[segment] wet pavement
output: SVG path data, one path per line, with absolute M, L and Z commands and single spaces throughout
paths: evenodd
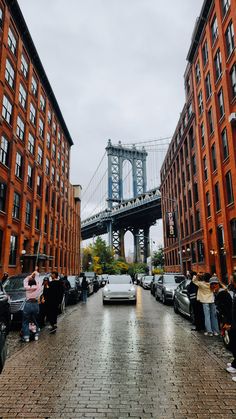
M 101 291 L 89 298 L 87 305 L 82 304 L 72 307 L 60 318 L 58 332 L 54 335 L 49 335 L 47 330 L 43 331 L 38 342 L 19 344 L 18 333 L 12 334 L 9 340 L 10 354 L 0 379 L 0 419 L 17 418 L 41 418 L 110 418 L 114 419 L 133 418 L 161 418 L 236 418 L 236 383 L 232 382 L 231 377 L 224 369 L 225 363 L 230 361 L 230 355 L 223 347 L 220 338 L 204 336 L 190 330 L 191 326 L 187 320 L 175 314 L 172 307 L 156 302 L 149 292 L 138 287 L 138 299 L 137 306 L 121 305 L 102 306 Z

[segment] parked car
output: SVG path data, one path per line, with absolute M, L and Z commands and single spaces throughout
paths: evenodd
M 99 277 L 97 278 L 99 282 L 99 286 L 102 287 L 104 287 L 106 284 L 108 278 L 108 274 L 102 274 L 97 276 Z
M 7 335 L 9 332 L 11 319 L 9 298 L 6 293 L 1 283 L 0 284 L 0 373 L 2 372 L 5 362 L 7 355 Z
M 80 299 L 81 297 L 82 291 L 79 278 L 78 276 L 67 276 L 67 279 L 70 285 L 70 287 L 68 287 L 66 292 L 65 301 L 66 305 L 72 304 L 76 304 Z
M 109 275 L 106 286 L 103 288 L 102 292 L 103 304 L 110 302 L 119 302 L 123 301 L 130 302 L 136 304 L 136 300 L 137 292 L 136 286 L 133 284 L 132 279 L 130 275 Z
M 153 275 L 145 275 L 142 279 L 142 287 L 145 289 L 150 289 L 150 286 L 153 279 Z
M 156 285 L 156 295 L 155 293 L 156 300 L 160 300 L 161 301 L 165 304 L 168 302 L 173 302 L 174 294 L 175 290 L 180 283 L 187 278 L 183 274 L 175 273 L 166 273 L 162 275 L 161 275 Z
M 188 295 L 187 288 L 190 283 L 190 279 L 186 279 L 180 283 L 177 287 L 174 293 L 173 306 L 174 304 L 174 310 L 176 313 L 180 313 L 179 312 L 193 320 L 193 313 L 192 309 Z
M 153 277 L 153 278 L 150 285 L 150 291 L 153 296 L 155 296 L 156 290 L 156 286 L 159 279 L 161 275 L 159 274 L 155 274 Z
M 137 285 L 142 285 L 142 278 L 146 275 L 143 273 L 139 273 L 135 275 L 135 279 L 137 283 Z

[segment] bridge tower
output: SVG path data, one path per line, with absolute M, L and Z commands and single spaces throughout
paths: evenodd
M 146 192 L 147 183 L 146 162 L 147 153 L 144 147 L 141 151 L 135 148 L 134 144 L 132 148 L 124 148 L 120 142 L 116 145 L 112 145 L 111 140 L 108 140 L 108 144 L 106 148 L 108 159 L 108 212 L 112 210 L 112 208 L 123 200 L 123 163 L 126 159 L 131 163 L 132 169 L 133 193 L 133 198 L 141 194 Z M 124 247 L 124 235 L 127 230 L 130 230 L 134 236 L 134 245 L 135 261 L 140 261 L 142 254 L 144 262 L 149 254 L 149 228 L 148 221 L 145 226 L 132 225 L 128 228 L 121 228 L 112 224 L 112 218 L 108 222 L 108 229 L 109 243 L 110 247 L 114 249 L 117 255 L 124 257 L 125 256 Z

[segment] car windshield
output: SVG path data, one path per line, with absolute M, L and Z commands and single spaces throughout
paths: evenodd
M 70 283 L 70 284 L 72 287 L 75 286 L 75 277 L 73 276 L 68 276 L 68 280 Z
M 167 277 L 164 277 L 164 281 L 162 281 L 166 284 L 178 284 L 182 282 L 185 278 L 185 277 L 180 275 L 178 276 L 173 275 L 172 277 L 171 275 Z
M 112 276 L 114 277 L 109 277 L 108 279 L 108 283 L 111 284 L 128 284 L 132 283 L 131 277 L 129 276 Z
M 23 285 L 24 277 L 17 277 L 15 278 L 10 278 L 5 282 L 4 287 L 5 291 L 7 292 L 17 290 L 17 291 L 19 290 L 23 291 L 25 290 Z

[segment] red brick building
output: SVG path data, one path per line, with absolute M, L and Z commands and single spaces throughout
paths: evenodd
M 235 3 L 229 0 L 205 0 L 194 31 L 187 59 L 189 63 L 185 77 L 186 86 L 190 86 L 195 116 L 193 117 L 194 147 L 188 156 L 184 155 L 185 149 L 186 134 L 181 136 L 178 152 L 173 153 L 176 134 L 173 138 L 161 171 L 162 193 L 177 200 L 179 210 L 177 223 L 180 230 L 179 240 L 167 239 L 167 231 L 165 227 L 165 252 L 167 269 L 174 270 L 181 265 L 179 258 L 175 258 L 173 264 L 173 251 L 182 257 L 184 271 L 188 268 L 195 270 L 215 272 L 226 281 L 236 264 L 236 209 L 235 205 L 236 195 L 236 166 L 236 43 L 235 35 L 236 25 L 236 10 Z M 180 169 L 173 171 L 182 148 L 183 159 Z M 187 165 L 191 167 L 190 179 L 183 188 L 183 177 L 188 180 Z M 193 205 L 189 205 L 187 194 L 192 193 Z M 175 188 L 173 192 L 173 186 L 182 181 L 182 189 Z M 181 217 L 181 207 L 187 199 L 184 212 Z M 180 118 L 179 125 L 184 124 Z M 163 211 L 167 210 L 163 204 Z
M 74 145 L 47 77 L 18 4 L 16 0 L 0 0 L 0 155 L 0 274 L 7 270 L 11 274 L 32 270 L 36 264 L 46 271 L 54 269 L 66 274 L 78 273 L 80 269 L 80 210 L 79 187 L 73 187 L 69 182 L 70 160 L 70 147 Z

